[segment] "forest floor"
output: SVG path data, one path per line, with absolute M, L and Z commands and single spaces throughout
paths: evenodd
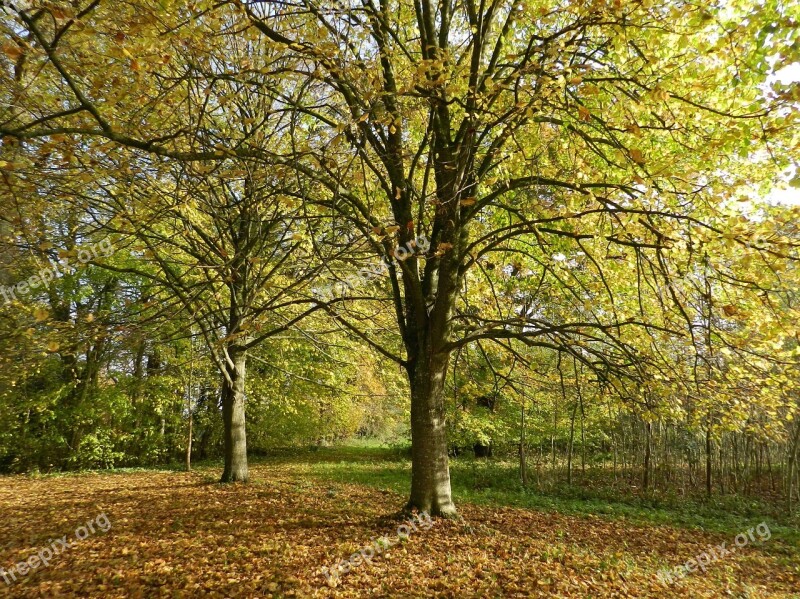
M 0 597 L 478 597 L 800 597 L 800 548 L 792 528 L 755 515 L 703 524 L 668 521 L 670 510 L 652 510 L 656 518 L 609 504 L 604 511 L 596 500 L 579 509 L 577 501 L 515 507 L 462 492 L 464 477 L 476 477 L 477 465 L 454 469 L 454 491 L 463 520 L 429 522 L 422 518 L 402 529 L 408 538 L 397 536 L 404 517 L 396 514 L 406 495 L 397 486 L 408 479 L 407 461 L 383 462 L 367 451 L 327 451 L 292 457 L 272 457 L 252 464 L 250 485 L 217 485 L 218 467 L 202 466 L 189 473 L 157 469 L 33 477 L 0 477 Z M 674 568 L 705 552 L 710 563 L 671 583 L 658 577 L 663 568 Z M 736 548 L 735 536 L 765 521 L 770 527 L 770 538 L 761 542 L 759 533 Z M 350 558 L 350 571 L 337 577 L 329 572 Z M 25 559 L 35 568 L 26 574 L 17 564 Z M 370 560 L 352 559 L 360 551 Z

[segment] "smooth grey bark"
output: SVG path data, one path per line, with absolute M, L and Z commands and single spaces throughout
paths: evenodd
M 411 384 L 412 481 L 410 498 L 407 508 L 426 512 L 433 516 L 454 517 L 457 512 L 452 500 L 447 445 L 445 408 L 444 401 L 444 384 L 450 355 L 427 351 L 421 355 L 421 359 L 409 368 L 409 376 Z
M 398 317 L 408 358 L 404 364 L 409 378 L 411 399 L 412 470 L 411 494 L 406 508 L 424 511 L 433 516 L 455 517 L 457 513 L 451 494 L 444 394 L 444 386 L 450 358 L 454 346 L 450 343 L 452 316 L 458 295 L 461 277 L 459 250 L 466 247 L 467 232 L 454 223 L 460 219 L 456 208 L 450 219 L 439 217 L 430 238 L 451 244 L 453 249 L 440 258 L 431 257 L 426 261 L 423 276 L 419 276 L 417 262 L 412 260 L 401 269 L 406 301 L 404 307 L 396 295 Z M 457 206 L 460 196 L 450 172 L 444 173 L 434 170 L 438 181 L 437 196 L 442 205 Z M 410 210 L 410 204 L 405 204 L 396 215 L 397 222 L 411 222 L 414 217 Z M 439 148 L 443 155 L 451 156 L 451 148 L 436 141 L 433 146 Z M 406 244 L 410 239 L 410 234 L 406 232 L 400 241 Z
M 190 335 L 190 362 L 187 389 L 188 430 L 185 457 L 185 468 L 187 472 L 191 471 L 191 463 L 193 439 L 193 415 L 194 409 L 192 400 L 193 390 L 194 355 L 193 348 L 194 338 Z
M 246 428 L 245 390 L 247 351 L 237 349 L 228 351 L 232 362 L 226 365 L 227 376 L 223 377 L 222 398 L 222 407 L 224 427 L 224 458 L 225 464 L 221 482 L 249 482 L 249 475 L 247 455 Z

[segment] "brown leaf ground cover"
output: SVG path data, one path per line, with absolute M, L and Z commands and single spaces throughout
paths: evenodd
M 0 567 L 7 570 L 64 535 L 74 540 L 76 528 L 104 512 L 112 525 L 108 532 L 97 531 L 29 574 L 8 585 L 0 577 L 0 597 L 439 597 L 443 598 L 488 597 L 800 597 L 800 578 L 789 557 L 773 550 L 782 542 L 774 537 L 764 547 L 753 544 L 670 586 L 658 580 L 657 571 L 666 565 L 677 566 L 711 546 L 734 541 L 728 536 L 596 517 L 461 504 L 462 521 L 438 521 L 343 575 L 334 588 L 327 583 L 322 567 L 331 567 L 382 535 L 396 540 L 399 521 L 390 517 L 402 503 L 403 496 L 361 485 L 310 480 L 302 463 L 286 461 L 259 465 L 252 469 L 253 484 L 224 486 L 212 482 L 210 469 L 187 473 L 159 471 L 44 477 L 0 477 Z

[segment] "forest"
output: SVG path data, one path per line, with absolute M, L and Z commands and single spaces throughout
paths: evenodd
M 0 596 L 133 597 L 800 597 L 800 2 L 796 0 L 115 0 L 0 0 L 0 504 L 6 525 L 0 532 Z

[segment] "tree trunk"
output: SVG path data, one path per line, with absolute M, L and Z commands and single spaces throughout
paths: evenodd
M 435 516 L 451 517 L 456 515 L 456 508 L 452 502 L 445 421 L 444 386 L 448 361 L 448 355 L 437 355 L 431 352 L 424 352 L 419 355 L 419 360 L 409 367 L 409 375 L 411 387 L 412 478 L 410 499 L 407 507 L 411 509 L 415 508 Z
M 585 428 L 585 414 L 581 396 L 581 417 L 580 421 L 581 427 L 581 477 L 583 481 L 585 479 L 586 459 L 586 451 Z
M 519 459 L 520 479 L 523 487 L 528 487 L 527 465 L 525 428 L 526 424 L 525 415 L 525 400 L 523 396 L 521 407 L 521 427 L 519 449 Z
M 766 445 L 766 452 L 768 472 L 770 481 L 770 489 L 773 493 L 776 489 L 775 480 L 771 463 L 771 450 L 769 446 L 770 445 Z
M 187 472 L 191 472 L 192 442 L 193 444 L 193 416 L 194 408 L 192 399 L 193 397 L 193 379 L 194 357 L 193 347 L 194 343 L 194 338 L 190 334 L 189 345 L 190 361 L 186 395 L 187 397 L 188 425 L 188 429 L 186 449 L 185 460 L 185 467 Z
M 790 447 L 788 466 L 788 482 L 787 505 L 787 511 L 790 516 L 793 514 L 793 502 L 795 475 L 797 460 L 798 449 L 800 445 L 800 421 L 796 422 L 794 438 Z
M 553 425 L 551 429 L 550 441 L 551 457 L 551 476 L 554 480 L 555 476 L 556 461 L 555 438 L 557 425 L 556 414 L 556 403 L 554 398 L 553 409 Z
M 706 431 L 706 494 L 709 499 L 712 494 L 712 449 L 711 426 L 709 421 Z
M 572 465 L 574 441 L 574 429 L 575 419 L 578 405 L 576 401 L 573 409 L 570 421 L 570 433 L 568 449 L 567 468 L 567 484 L 572 485 Z
M 193 413 L 190 409 L 189 414 L 188 429 L 185 462 L 185 467 L 187 472 L 191 471 L 192 444 L 193 438 Z
M 645 425 L 645 442 L 643 472 L 643 478 L 642 485 L 644 494 L 649 491 L 650 481 L 651 457 L 651 447 L 652 427 L 652 423 L 648 421 Z
M 223 377 L 222 400 L 224 431 L 224 451 L 225 465 L 221 482 L 248 482 L 249 478 L 246 441 L 245 394 L 246 366 L 247 355 L 245 351 L 232 349 L 229 353 L 232 363 L 226 364 L 227 376 Z

